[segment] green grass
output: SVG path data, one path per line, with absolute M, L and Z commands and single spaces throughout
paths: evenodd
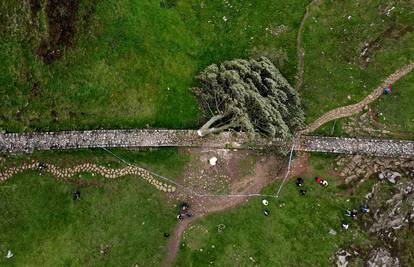
M 367 95 L 386 77 L 397 69 L 413 60 L 414 48 L 413 16 L 411 14 L 412 4 L 408 1 L 359 1 L 321 1 L 321 4 L 314 8 L 306 24 L 304 33 L 305 65 L 304 85 L 302 91 L 308 122 L 312 121 L 322 114 L 333 108 L 358 102 Z M 413 105 L 409 102 L 414 92 L 414 86 L 412 82 L 413 73 L 403 79 L 397 84 L 402 95 L 394 100 L 385 97 L 381 97 L 382 105 L 374 105 L 377 111 L 389 113 L 390 121 L 399 124 L 400 129 L 412 131 L 413 127 L 408 118 L 412 118 L 414 113 Z M 397 38 L 388 35 L 380 44 L 380 48 L 372 53 L 371 60 L 367 67 L 363 66 L 360 54 L 365 43 L 374 40 L 392 25 L 400 25 L 397 27 L 411 27 L 411 30 Z M 396 8 L 387 16 L 381 13 L 392 6 Z M 325 133 L 330 132 L 330 128 L 323 131 Z M 347 95 L 351 96 L 350 101 Z
M 414 107 L 413 103 L 414 97 L 414 75 L 413 73 L 408 76 L 395 84 L 394 86 L 398 91 L 392 95 L 384 97 L 377 102 L 373 106 L 376 111 L 382 113 L 381 122 L 391 126 L 387 129 L 394 131 L 401 132 L 413 135 L 414 133 Z
M 36 27 L 27 28 L 28 18 L 22 16 L 22 12 L 29 13 L 28 9 L 21 10 L 17 3 L 3 3 L 3 13 L 20 18 L 15 25 L 3 15 L 4 24 L 1 33 L 0 56 L 3 60 L 0 70 L 0 106 L 0 128 L 9 131 L 19 131 L 106 128 L 142 127 L 146 126 L 176 128 L 196 127 L 199 115 L 196 102 L 190 88 L 197 85 L 194 78 L 203 68 L 212 63 L 235 58 L 244 58 L 276 52 L 286 54 L 288 59 L 282 70 L 292 83 L 296 72 L 295 35 L 307 1 L 303 0 L 269 2 L 245 1 L 229 1 L 229 6 L 219 0 L 209 1 L 178 1 L 175 8 L 162 8 L 159 1 L 112 0 L 96 2 L 86 1 L 81 3 L 74 47 L 63 51 L 63 57 L 48 67 L 32 52 L 37 46 L 42 35 Z M 285 25 L 285 31 L 275 36 L 265 29 Z M 39 83 L 39 96 L 31 97 L 31 89 L 35 82 Z M 17 33 L 12 34 L 12 29 L 18 29 Z M 228 18 L 227 23 L 223 19 L 224 15 Z M 86 15 L 92 9 L 92 16 Z
M 147 266 L 157 266 L 164 256 L 167 239 L 163 236 L 164 232 L 171 232 L 176 222 L 174 207 L 167 202 L 165 195 L 138 177 L 129 176 L 111 181 L 83 174 L 81 179 L 97 179 L 101 187 L 81 187 L 81 200 L 74 203 L 70 195 L 77 187 L 73 185 L 58 183 L 49 176 L 39 177 L 37 172 L 31 171 L 13 177 L 8 181 L 0 185 L 0 252 L 0 266 L 134 266 L 135 264 Z M 132 162 L 145 164 L 153 170 L 163 171 L 166 165 L 173 174 L 181 172 L 186 158 L 176 161 L 179 156 L 173 148 L 151 152 L 137 152 L 115 151 Z M 117 162 L 107 154 L 98 151 L 83 150 L 74 152 L 47 152 L 37 153 L 29 158 L 54 163 L 60 166 L 69 166 L 82 162 L 93 162 L 114 167 L 119 167 Z M 25 160 L 27 156 L 9 157 L 8 162 L 18 163 Z M 4 258 L 9 248 L 15 255 L 10 261 Z M 101 254 L 101 246 L 110 246 L 106 255 Z M 173 159 L 176 164 L 170 164 Z
M 176 266 L 332 266 L 331 258 L 338 249 L 351 243 L 364 245 L 368 242 L 366 234 L 361 231 L 356 223 L 351 222 L 349 231 L 341 230 L 340 223 L 343 218 L 343 210 L 350 207 L 352 202 L 347 202 L 347 197 L 342 190 L 335 185 L 336 179 L 326 174 L 331 167 L 329 157 L 318 155 L 313 155 L 311 161 L 316 173 L 322 176 L 330 182 L 330 186 L 326 188 L 319 186 L 313 181 L 313 177 L 305 177 L 305 189 L 309 190 L 305 198 L 298 194 L 294 180 L 290 180 L 285 186 L 279 199 L 269 199 L 270 217 L 265 217 L 262 213 L 263 206 L 260 199 L 253 199 L 239 207 L 223 213 L 211 215 L 204 219 L 197 221 L 194 226 L 186 231 Z M 267 193 L 275 193 L 280 183 L 275 183 L 262 192 Z M 216 227 L 221 224 L 225 224 L 225 229 L 220 233 Z M 328 233 L 330 229 L 337 230 L 337 235 L 333 236 Z

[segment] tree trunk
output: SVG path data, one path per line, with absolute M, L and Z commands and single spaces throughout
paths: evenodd
M 219 114 L 214 116 L 201 127 L 197 132 L 199 136 L 203 136 L 206 134 L 202 134 L 206 131 L 216 122 L 226 117 L 229 114 Z
M 202 129 L 201 127 L 201 129 L 197 131 L 198 135 L 202 137 L 203 136 L 214 133 L 217 133 L 228 129 L 233 127 L 238 126 L 234 123 L 230 123 L 219 127 L 208 128 Z

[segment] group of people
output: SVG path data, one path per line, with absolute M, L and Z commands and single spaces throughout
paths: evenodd
M 185 218 L 189 218 L 192 217 L 192 213 L 189 210 L 190 206 L 186 202 L 182 202 L 180 205 L 180 210 L 177 216 L 177 220 L 178 219 L 181 221 L 185 219 Z
M 346 210 L 344 215 L 347 217 L 349 217 L 355 220 L 356 219 L 357 219 L 358 212 L 360 211 L 362 213 L 369 213 L 370 211 L 370 210 L 367 204 L 365 203 L 359 207 L 359 211 L 357 209 L 347 210 Z M 349 224 L 347 220 L 343 220 L 341 223 L 341 227 L 346 230 L 349 228 Z
M 308 190 L 304 189 L 304 184 L 305 182 L 303 178 L 300 177 L 296 179 L 295 183 L 298 188 L 298 191 L 301 196 L 305 196 Z M 327 180 L 325 180 L 320 177 L 315 177 L 314 179 L 316 183 L 326 187 L 329 184 Z
M 370 211 L 369 206 L 365 203 L 359 207 L 359 210 L 355 209 L 350 210 L 346 210 L 344 215 L 353 219 L 357 219 L 358 212 L 365 213 L 369 213 Z M 299 194 L 303 196 L 307 193 L 306 189 L 304 189 L 304 185 L 305 181 L 303 178 L 300 177 L 296 179 L 295 183 L 298 188 L 298 190 Z M 325 187 L 329 185 L 328 181 L 320 177 L 316 177 L 315 176 L 314 181 L 318 184 Z M 342 220 L 341 225 L 342 228 L 346 230 L 349 228 L 349 222 L 346 220 Z

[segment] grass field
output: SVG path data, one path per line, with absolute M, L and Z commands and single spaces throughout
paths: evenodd
M 215 214 L 199 221 L 185 233 L 178 260 L 176 266 L 332 266 L 332 257 L 336 251 L 351 242 L 365 247 L 368 242 L 366 234 L 362 232 L 356 223 L 351 222 L 350 228 L 347 232 L 340 228 L 344 210 L 358 204 L 357 200 L 351 200 L 347 202 L 348 197 L 343 190 L 335 185 L 338 181 L 335 177 L 325 176 L 330 169 L 330 158 L 318 155 L 312 155 L 311 161 L 315 174 L 323 176 L 331 183 L 326 189 L 315 183 L 309 173 L 305 180 L 305 188 L 308 192 L 306 196 L 300 196 L 293 180 L 289 181 L 284 188 L 279 199 L 269 199 L 270 217 L 265 217 L 262 213 L 263 206 L 260 198 L 253 199 L 239 207 L 224 213 Z M 280 183 L 275 183 L 264 190 L 263 193 L 274 193 Z M 337 235 L 331 235 L 327 232 L 331 229 L 337 230 Z M 222 231 L 217 230 L 219 225 L 225 226 Z
M 413 1 L 322 1 L 313 10 L 306 24 L 304 33 L 305 67 L 304 84 L 302 94 L 307 114 L 308 121 L 312 121 L 325 112 L 336 107 L 357 102 L 370 93 L 371 90 L 380 84 L 382 80 L 397 69 L 413 60 L 414 48 L 414 20 L 412 15 Z M 382 96 L 381 104 L 374 104 L 375 109 L 388 115 L 390 122 L 397 124 L 400 130 L 413 131 L 412 119 L 414 112 L 413 106 L 410 102 L 414 93 L 414 86 L 412 82 L 414 75 L 411 73 L 396 84 L 401 94 L 391 99 Z M 373 44 L 366 54 L 371 59 L 367 65 L 366 57 L 361 56 L 366 43 Z M 395 8 L 388 13 L 386 12 L 394 6 Z
M 102 187 L 81 187 L 81 200 L 77 202 L 72 201 L 72 193 L 78 186 L 69 184 L 58 183 L 49 176 L 39 176 L 37 172 L 32 171 L 21 174 L 0 185 L 0 255 L 0 266 L 135 266 L 133 265 L 155 266 L 164 258 L 166 240 L 163 232 L 170 233 L 176 222 L 173 204 L 167 204 L 165 195 L 139 178 L 130 176 L 111 181 L 105 180 L 86 174 L 82 174 L 82 179 L 96 179 Z M 150 152 L 135 152 L 115 151 L 120 155 L 131 161 L 161 173 L 168 168 L 169 175 L 180 174 L 186 158 L 179 158 L 175 150 L 166 150 Z M 71 166 L 76 163 L 85 162 L 94 162 L 117 168 L 119 163 L 112 157 L 98 151 L 83 150 L 78 152 L 37 153 L 30 158 L 55 163 L 59 166 Z M 15 256 L 8 261 L 4 256 L 10 248 Z M 21 156 L 10 160 L 16 163 L 26 159 Z
M 290 82 L 294 85 L 296 72 L 296 34 L 308 0 L 273 1 L 237 0 L 180 0 L 121 0 L 93 1 L 81 1 L 77 19 L 74 46 L 63 48 L 61 57 L 49 66 L 34 52 L 47 32 L 45 13 L 42 9 L 34 22 L 30 17 L 28 2 L 4 1 L 0 3 L 0 130 L 8 132 L 140 127 L 195 128 L 202 117 L 190 88 L 197 85 L 194 77 L 207 65 L 229 59 L 266 55 L 273 59 Z M 83 179 L 97 179 L 103 186 L 81 188 L 81 201 L 74 203 L 70 197 L 76 185 L 58 183 L 49 176 L 39 177 L 36 172 L 26 172 L 0 185 L 0 265 L 33 266 L 157 266 L 166 254 L 164 232 L 171 232 L 175 223 L 175 207 L 167 203 L 164 195 L 136 177 L 127 177 L 114 181 L 108 181 L 82 174 Z M 287 184 L 279 200 L 270 199 L 270 217 L 263 217 L 261 199 L 253 199 L 238 208 L 202 219 L 186 232 L 176 266 L 279 266 L 330 266 L 333 253 L 340 247 L 355 242 L 362 246 L 369 244 L 366 235 L 354 224 L 347 233 L 339 228 L 343 210 L 358 199 L 348 201 L 343 189 L 335 186 L 335 177 L 327 177 L 332 184 L 326 189 L 312 183 L 310 173 L 307 179 L 308 196 L 300 197 L 292 181 Z M 304 31 L 305 66 L 304 85 L 301 91 L 308 123 L 332 108 L 360 101 L 388 75 L 414 58 L 414 21 L 412 1 L 321 1 L 312 11 Z M 386 116 L 384 123 L 397 132 L 414 132 L 414 73 L 397 82 L 398 94 L 382 97 L 372 107 Z M 188 159 L 174 149 L 134 152 L 117 149 L 116 153 L 127 160 L 172 178 L 180 177 Z M 39 152 L 29 157 L 63 166 L 92 162 L 118 167 L 124 165 L 102 150 L 82 150 L 75 152 Z M 312 155 L 314 173 L 325 175 L 329 172 L 329 157 Z M 0 161 L 0 169 L 24 161 L 28 156 L 19 154 Z M 372 44 L 368 53 L 369 64 L 361 54 L 367 42 Z M 251 173 L 252 159 L 245 162 L 243 173 Z M 10 248 L 16 256 L 6 262 L 4 256 Z M 264 188 L 265 193 L 274 192 L 279 183 Z M 332 125 L 328 124 L 317 133 L 328 134 Z M 332 227 L 339 233 L 334 236 L 327 234 Z M 342 134 L 339 121 L 335 134 Z M 216 225 L 226 225 L 220 233 Z
M 64 49 L 62 57 L 50 65 L 45 65 L 33 51 L 38 46 L 40 37 L 45 35 L 45 30 L 41 31 L 42 16 L 31 25 L 28 6 L 22 8 L 18 2 L 6 2 L 1 4 L 2 10 L 0 20 L 4 22 L 0 29 L 1 38 L 0 53 L 3 63 L 0 67 L 0 102 L 0 129 L 11 131 L 55 130 L 74 129 L 143 127 L 147 126 L 177 128 L 196 127 L 199 113 L 196 102 L 189 88 L 196 85 L 194 76 L 207 65 L 229 59 L 269 54 L 274 58 L 278 54 L 285 54 L 288 59 L 282 70 L 293 83 L 296 70 L 295 35 L 307 1 L 303 0 L 269 2 L 261 1 L 210 1 L 165 1 L 176 2 L 176 6 L 169 8 L 161 7 L 160 1 L 111 0 L 98 2 L 86 1 L 80 4 L 74 48 Z M 6 15 L 16 19 L 11 21 Z
M 14 177 L 0 185 L 0 228 L 0 255 L 5 255 L 10 248 L 15 256 L 8 260 L 0 256 L 0 265 L 13 266 L 132 266 L 136 265 L 157 266 L 164 259 L 167 239 L 163 235 L 171 232 L 176 223 L 174 203 L 166 202 L 166 196 L 138 178 L 129 176 L 112 181 L 105 180 L 84 173 L 80 179 L 97 180 L 101 187 L 80 187 L 81 200 L 75 203 L 70 196 L 78 186 L 56 182 L 51 176 L 39 176 L 37 172 L 32 171 Z M 341 248 L 355 247 L 365 253 L 380 244 L 360 228 L 360 221 L 349 220 L 350 228 L 347 232 L 340 228 L 344 210 L 358 207 L 365 194 L 370 191 L 374 181 L 369 179 L 355 194 L 349 194 L 350 185 L 343 186 L 342 181 L 332 174 L 334 155 L 311 154 L 311 167 L 304 177 L 307 196 L 300 196 L 293 179 L 286 183 L 279 199 L 268 198 L 270 214 L 267 218 L 262 214 L 263 206 L 260 198 L 254 198 L 234 209 L 221 213 L 213 214 L 194 223 L 185 232 L 176 264 L 178 266 L 331 266 L 333 254 Z M 127 160 L 173 178 L 179 177 L 188 158 L 183 158 L 173 149 L 162 149 L 157 151 L 131 152 L 116 150 L 116 154 Z M 78 152 L 46 152 L 34 154 L 30 159 L 51 162 L 59 166 L 70 166 L 84 162 L 93 162 L 112 167 L 121 167 L 121 163 L 108 154 L 100 151 L 82 150 Z M 313 181 L 314 175 L 320 175 L 329 181 L 329 187 L 322 187 Z M 281 181 L 272 184 L 262 191 L 266 194 L 274 194 Z M 29 160 L 23 156 L 8 158 L 3 168 L 11 162 L 17 163 Z M 334 229 L 338 234 L 329 235 L 330 229 Z
M 394 85 L 394 89 L 397 89 L 398 91 L 390 96 L 384 97 L 372 106 L 379 112 L 383 113 L 382 122 L 390 125 L 390 130 L 405 132 L 409 132 L 414 135 L 414 109 L 413 105 L 414 95 L 414 74 L 410 74 L 409 76 L 402 80 L 398 82 Z
M 40 41 L 46 34 L 44 12 L 34 22 L 30 20 L 30 8 L 26 6 L 22 9 L 18 3 L 8 2 L 2 3 L 0 56 L 3 60 L 0 70 L 0 112 L 0 129 L 11 131 L 146 127 L 187 128 L 199 125 L 200 114 L 190 88 L 197 85 L 194 76 L 207 65 L 229 59 L 265 55 L 274 59 L 290 82 L 294 83 L 297 63 L 295 38 L 307 1 L 303 0 L 271 2 L 243 1 L 152 1 L 122 0 L 101 2 L 85 1 L 79 7 L 74 46 L 63 50 L 62 57 L 50 65 L 46 65 L 34 52 Z M 385 77 L 401 66 L 412 60 L 414 38 L 412 8 L 411 1 L 377 1 L 351 1 L 338 3 L 334 1 L 322 1 L 313 8 L 305 26 L 303 41 L 305 52 L 305 71 L 302 95 L 308 122 L 332 108 L 357 102 L 369 93 Z M 381 112 L 387 112 L 391 118 L 389 123 L 397 123 L 400 131 L 413 131 L 411 118 L 414 111 L 408 100 L 414 91 L 412 80 L 413 73 L 399 82 L 400 96 L 373 107 Z M 365 56 L 360 56 L 366 43 L 372 44 Z M 370 57 L 370 63 L 365 63 L 366 57 Z

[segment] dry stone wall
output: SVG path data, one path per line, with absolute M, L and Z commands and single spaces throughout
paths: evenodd
M 128 130 L 104 130 L 82 131 L 47 132 L 41 133 L 19 133 L 0 134 L 0 152 L 31 152 L 35 150 L 65 149 L 109 147 L 194 147 L 202 146 L 222 148 L 226 146 L 237 148 L 247 145 L 247 136 L 243 134 L 237 134 L 226 132 L 219 135 L 209 136 L 201 138 L 198 136 L 196 131 L 190 130 L 169 130 L 155 129 L 151 130 L 139 129 L 132 129 Z
M 364 154 L 378 156 L 414 158 L 414 141 L 406 140 L 375 139 L 369 138 L 355 138 L 333 137 L 309 136 L 303 136 L 295 150 L 314 152 L 325 152 L 345 154 Z
M 262 148 L 270 145 L 285 148 L 290 146 L 288 142 L 277 139 L 273 140 L 255 139 L 253 144 L 245 133 L 224 132 L 220 134 L 203 137 L 199 137 L 196 131 L 192 130 L 155 130 L 131 129 L 129 130 L 105 130 L 83 131 L 50 132 L 40 133 L 24 133 L 20 134 L 14 133 L 4 134 L 0 134 L 0 152 L 8 153 L 31 152 L 35 150 L 65 149 L 110 147 L 198 147 L 221 148 Z M 319 152 L 354 154 L 365 154 L 379 156 L 414 158 L 414 141 L 406 140 L 397 140 L 361 138 L 325 137 L 315 136 L 300 136 L 295 145 L 294 149 L 298 151 Z

